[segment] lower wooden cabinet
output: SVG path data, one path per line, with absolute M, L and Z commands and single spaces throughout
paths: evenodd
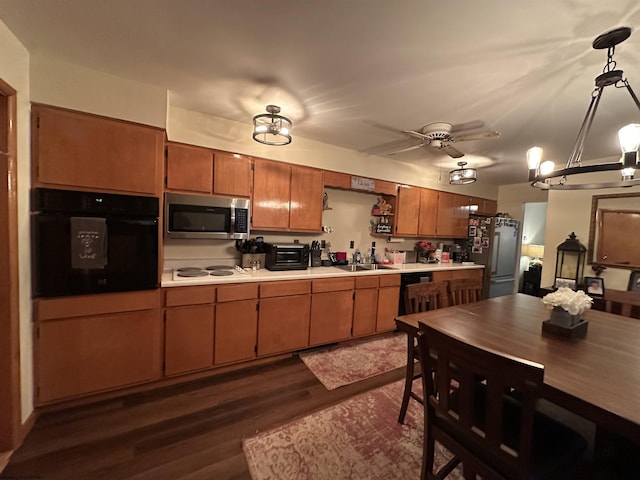
M 217 365 L 251 359 L 256 356 L 257 329 L 257 299 L 249 299 L 215 304 L 214 364 Z
M 66 398 L 70 398 L 159 379 L 161 375 L 161 345 L 162 323 L 160 309 L 95 316 L 82 316 L 45 321 L 37 325 L 35 346 L 36 356 L 36 403 L 41 404 Z
M 165 375 L 171 375 L 209 368 L 213 366 L 214 312 L 213 304 L 209 305 L 196 305 L 167 309 L 165 316 L 165 360 L 164 371 Z
M 258 327 L 258 343 L 257 352 L 259 356 L 291 351 L 304 348 L 309 345 L 309 331 L 311 298 L 309 294 L 260 299 Z
M 483 268 L 477 268 L 473 269 L 460 269 L 437 271 L 432 272 L 432 281 L 443 281 L 455 279 L 463 279 L 467 278 L 476 279 L 483 279 Z
M 380 277 L 380 287 L 378 293 L 377 318 L 376 321 L 376 332 L 394 331 L 395 327 L 395 318 L 398 314 L 398 310 L 400 290 L 400 275 L 384 275 Z
M 310 323 L 309 344 L 312 346 L 344 340 L 350 338 L 352 325 L 353 297 L 353 290 L 312 294 L 311 303 L 311 316 Z
M 379 276 L 363 276 L 355 278 L 355 289 L 353 303 L 353 317 L 352 336 L 356 337 L 375 333 L 378 307 L 378 296 Z

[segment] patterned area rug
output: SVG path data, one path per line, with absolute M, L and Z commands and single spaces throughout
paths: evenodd
M 271 431 L 261 433 L 243 441 L 243 447 L 251 475 L 253 480 L 379 480 L 419 478 L 422 459 L 423 419 L 421 405 L 411 401 L 404 426 L 396 422 L 404 382 L 396 382 L 352 398 L 339 404 L 294 421 Z M 436 467 L 443 465 L 450 457 L 450 453 L 437 444 Z M 463 480 L 459 466 L 447 478 L 451 480 Z
M 358 340 L 339 345 L 299 354 L 301 359 L 326 388 L 330 390 L 390 371 L 396 368 L 406 365 L 406 335 L 401 333 L 388 335 L 371 339 Z

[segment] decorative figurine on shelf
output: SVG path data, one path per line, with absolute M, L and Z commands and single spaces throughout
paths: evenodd
M 387 215 L 391 214 L 392 210 L 392 205 L 387 202 L 383 197 L 378 197 L 378 203 L 373 206 L 372 211 L 372 215 Z

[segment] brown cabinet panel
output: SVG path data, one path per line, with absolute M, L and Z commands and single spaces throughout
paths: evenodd
M 377 288 L 379 285 L 379 276 L 368 275 L 364 276 L 355 276 L 355 289 L 370 288 Z
M 311 168 L 291 165 L 291 174 L 290 209 L 289 228 L 293 231 L 320 231 L 322 222 L 323 196 L 323 174 L 321 170 Z
M 497 201 L 493 200 L 486 199 L 478 197 L 469 197 L 469 210 L 471 214 L 476 214 L 483 215 L 492 216 L 496 215 L 497 211 Z
M 217 302 L 227 302 L 248 299 L 254 299 L 258 297 L 258 283 L 238 283 L 240 284 L 223 285 L 217 287 Z
M 355 280 L 353 276 L 346 276 L 344 277 L 329 278 L 319 279 L 314 279 L 312 282 L 312 292 L 317 293 L 334 291 L 347 290 L 353 290 L 355 284 Z
M 252 202 L 252 229 L 266 229 L 273 228 L 286 230 L 289 226 L 290 196 L 290 168 L 288 164 L 260 159 L 256 159 L 254 163 L 254 188 Z
M 173 189 L 191 191 L 211 194 L 213 185 L 213 152 L 205 148 L 194 146 L 175 143 L 167 143 L 166 148 L 166 188 Z
M 248 157 L 226 153 L 216 152 L 214 162 L 213 187 L 214 193 L 218 194 L 248 197 L 251 195 L 252 174 L 252 160 Z
M 324 186 L 329 187 L 351 190 L 351 176 L 352 175 L 333 171 L 324 171 Z
M 36 366 L 36 403 L 41 404 L 57 400 L 149 381 L 161 378 L 161 349 L 162 321 L 160 309 L 89 317 L 80 317 L 44 322 L 37 325 L 35 344 Z
M 420 203 L 418 221 L 418 236 L 431 236 L 436 234 L 438 205 L 438 191 L 429 189 L 420 189 Z
M 483 269 L 479 268 L 475 269 L 460 269 L 437 271 L 432 272 L 432 281 L 436 282 L 457 279 L 471 278 L 472 279 L 483 279 Z
M 378 292 L 377 318 L 376 327 L 376 332 L 394 331 L 395 327 L 395 318 L 398 314 L 399 298 L 400 286 L 395 287 L 390 287 L 380 288 Z
M 439 192 L 438 201 L 437 228 L 437 235 L 441 237 L 462 238 L 466 238 L 468 231 L 469 200 L 467 196 L 454 194 L 447 192 Z
M 122 312 L 154 309 L 160 306 L 160 289 L 131 292 L 109 293 L 102 294 L 52 298 L 44 298 L 33 300 L 34 321 L 41 321 L 73 317 L 89 316 Z
M 355 291 L 353 309 L 353 321 L 352 336 L 358 336 L 365 335 L 374 333 L 376 329 L 376 325 L 378 302 L 378 288 L 363 288 Z
M 260 298 L 275 297 L 303 294 L 307 294 L 311 293 L 311 280 L 294 280 L 290 281 L 282 281 L 262 282 L 260 285 Z
M 165 296 L 165 306 L 169 307 L 185 305 L 210 304 L 214 302 L 216 286 L 210 285 L 202 285 L 200 286 L 172 287 L 163 289 Z
M 402 186 L 398 188 L 397 201 L 397 207 L 395 213 L 395 234 L 399 235 L 416 236 L 418 232 L 418 216 L 420 205 L 420 188 Z
M 338 291 L 323 293 L 315 293 L 312 295 L 309 345 L 315 345 L 323 344 L 348 339 L 351 335 L 353 308 L 353 293 L 350 289 L 349 291 Z
M 198 305 L 185 307 L 168 309 L 165 314 L 165 375 L 169 375 L 208 368 L 213 365 L 214 317 L 213 305 Z
M 380 287 L 396 286 L 400 286 L 401 276 L 400 274 L 385 274 L 380 276 L 380 277 L 379 283 Z
M 307 347 L 309 343 L 309 331 L 311 298 L 309 294 L 282 297 L 266 298 L 260 300 L 258 327 L 258 355 L 266 355 L 290 351 Z
M 215 334 L 214 361 L 216 365 L 255 358 L 257 335 L 257 300 L 244 300 L 219 304 L 215 305 Z
M 73 111 L 39 105 L 33 105 L 32 110 L 33 120 L 32 143 L 32 158 L 34 169 L 34 187 L 41 184 L 77 187 L 98 190 L 112 190 L 136 193 L 159 195 L 162 189 L 162 169 L 164 134 L 160 129 L 124 121 Z

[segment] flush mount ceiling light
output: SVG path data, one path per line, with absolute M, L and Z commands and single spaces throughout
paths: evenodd
M 254 128 L 253 133 L 253 139 L 260 143 L 279 146 L 286 145 L 292 142 L 290 131 L 291 131 L 292 123 L 289 119 L 283 116 L 279 115 L 280 107 L 273 105 L 268 105 L 266 109 L 268 113 L 254 116 L 253 121 Z
M 582 165 L 582 155 L 586 138 L 589 132 L 597 110 L 604 88 L 613 85 L 619 88 L 625 87 L 636 105 L 640 111 L 640 103 L 626 78 L 623 78 L 623 71 L 615 69 L 616 63 L 613 58 L 616 45 L 626 40 L 631 35 L 631 29 L 627 27 L 620 27 L 597 36 L 592 45 L 594 49 L 607 49 L 607 62 L 601 74 L 595 78 L 595 88 L 591 95 L 591 100 L 571 154 L 564 168 L 556 169 L 554 163 L 548 160 L 541 163 L 543 150 L 538 147 L 532 147 L 527 152 L 527 160 L 529 171 L 529 180 L 534 187 L 548 190 L 552 189 L 575 190 L 621 187 L 628 187 L 640 184 L 640 179 L 634 179 L 635 168 L 640 168 L 638 160 L 638 148 L 640 144 L 640 124 L 630 124 L 619 130 L 619 138 L 622 149 L 622 156 L 619 162 Z M 571 175 L 612 171 L 620 171 L 621 181 L 602 183 L 570 183 L 567 178 Z
M 450 171 L 449 178 L 449 183 L 453 185 L 461 185 L 473 183 L 477 180 L 477 173 L 476 169 L 472 168 L 463 168 L 468 163 L 462 161 L 457 163 L 461 168 Z

